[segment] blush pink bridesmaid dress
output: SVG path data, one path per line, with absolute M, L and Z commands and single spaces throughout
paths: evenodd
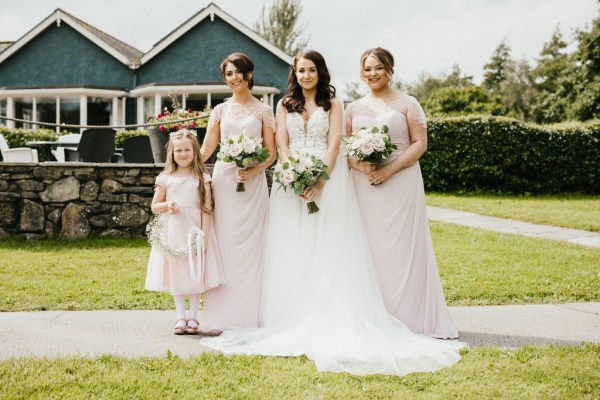
M 458 334 L 448 309 L 444 296 L 432 243 L 426 210 L 424 187 L 419 163 L 398 172 L 379 186 L 371 186 L 367 175 L 357 170 L 351 170 L 357 198 L 374 264 L 378 275 L 386 307 L 389 312 L 408 326 L 413 332 L 437 338 L 457 338 Z M 426 127 L 426 117 L 417 100 L 402 93 L 396 100 L 387 103 L 369 96 L 352 103 L 346 109 L 346 122 L 354 131 L 373 125 L 388 125 L 391 141 L 399 147 L 385 163 L 389 163 L 399 157 L 411 145 L 407 120 Z
M 265 173 L 262 172 L 245 182 L 245 192 L 236 192 L 236 165 L 217 161 L 213 171 L 213 192 L 215 205 L 214 209 L 213 222 L 226 281 L 227 283 L 213 290 L 206 292 L 200 324 L 202 331 L 217 330 L 238 327 L 258 327 L 265 240 L 269 197 Z M 240 106 L 230 100 L 216 106 L 211 115 L 209 124 L 220 124 L 221 139 L 241 134 L 262 137 L 263 124 L 275 129 L 274 113 L 269 106 L 257 100 L 248 106 Z

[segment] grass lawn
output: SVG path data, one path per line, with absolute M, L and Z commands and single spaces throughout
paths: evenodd
M 505 234 L 436 222 L 431 224 L 432 236 L 445 295 L 449 305 L 488 305 L 542 303 L 557 303 L 591 301 L 600 301 L 600 249 L 589 248 L 558 241 L 533 238 L 510 234 Z
M 554 241 L 497 233 L 442 223 L 432 223 L 432 233 L 445 293 L 450 305 L 510 304 L 591 301 L 600 301 L 600 250 Z M 11 239 L 0 242 L 0 311 L 127 309 L 173 309 L 172 297 L 167 294 L 148 292 L 143 289 L 149 248 L 146 241 L 141 239 L 93 239 L 69 243 L 57 241 L 29 242 Z
M 559 226 L 596 232 L 600 232 L 600 196 L 584 195 L 565 195 L 529 196 L 463 195 L 456 195 L 436 193 L 427 193 L 427 205 L 443 207 L 466 211 L 497 217 L 515 219 L 533 223 Z
M 78 398 L 124 398 L 128 399 L 179 398 L 280 399 L 284 398 L 339 399 L 361 398 L 372 399 L 446 399 L 450 398 L 483 399 L 525 398 L 530 399 L 596 399 L 600 397 L 600 344 L 562 347 L 539 347 L 529 346 L 514 350 L 491 348 L 478 348 L 463 350 L 463 359 L 452 367 L 433 373 L 418 373 L 400 377 L 385 375 L 355 376 L 344 373 L 317 373 L 313 363 L 304 357 L 291 358 L 248 356 L 227 357 L 219 354 L 207 354 L 187 360 L 176 357 L 129 359 L 106 356 L 95 359 L 81 358 L 46 359 L 24 358 L 0 361 L 0 398 L 15 399 Z

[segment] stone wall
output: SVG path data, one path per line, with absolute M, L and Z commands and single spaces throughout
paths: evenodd
M 59 238 L 69 240 L 85 238 L 91 235 L 117 237 L 142 236 L 151 214 L 150 208 L 155 178 L 163 169 L 163 165 L 133 164 L 56 163 L 50 162 L 37 164 L 7 163 L 0 163 L 0 238 L 13 233 L 29 239 L 42 238 Z

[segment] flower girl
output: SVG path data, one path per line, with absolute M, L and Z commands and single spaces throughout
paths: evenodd
M 183 129 L 170 134 L 167 150 L 167 158 L 164 171 L 157 176 L 154 195 L 151 207 L 153 213 L 158 214 L 148 226 L 148 239 L 152 247 L 149 260 L 145 286 L 147 290 L 170 292 L 174 297 L 177 315 L 177 319 L 174 330 L 175 334 L 195 334 L 199 333 L 198 309 L 202 293 L 225 282 L 219 256 L 214 243 L 214 231 L 211 226 L 212 209 L 211 178 L 206 172 L 200 157 L 200 150 L 195 131 Z M 185 295 L 189 295 L 189 312 L 186 317 L 185 302 Z

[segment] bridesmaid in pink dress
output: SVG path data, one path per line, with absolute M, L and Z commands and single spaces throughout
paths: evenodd
M 381 48 L 373 48 L 364 52 L 361 58 L 361 77 L 369 86 L 370 92 L 367 96 L 350 104 L 346 111 L 346 129 L 348 136 L 362 127 L 387 125 L 392 142 L 398 147 L 387 161 L 375 167 L 368 163 L 349 158 L 348 162 L 352 170 L 352 176 L 358 201 L 375 267 L 379 277 L 385 304 L 388 311 L 407 325 L 413 332 L 437 338 L 457 338 L 458 334 L 448 309 L 443 293 L 428 224 L 423 181 L 418 160 L 427 149 L 427 126 L 425 114 L 415 98 L 399 92 L 391 87 L 394 61 L 389 51 Z
M 208 125 L 206 138 L 202 146 L 202 160 L 207 160 L 214 151 L 221 139 L 242 134 L 263 137 L 263 147 L 269 148 L 269 159 L 259 165 L 245 169 L 239 169 L 232 163 L 216 162 L 212 178 L 215 205 L 213 215 L 213 222 L 226 281 L 223 285 L 205 294 L 201 325 L 202 332 L 216 334 L 227 328 L 244 327 L 258 327 L 263 263 L 268 207 L 268 188 L 264 171 L 275 160 L 275 142 L 274 137 L 275 121 L 272 108 L 252 96 L 250 90 L 253 86 L 253 64 L 249 57 L 241 53 L 233 53 L 222 61 L 220 68 L 224 80 L 233 92 L 233 96 L 225 102 L 216 106 L 211 115 Z M 245 192 L 236 192 L 237 181 L 245 182 Z

